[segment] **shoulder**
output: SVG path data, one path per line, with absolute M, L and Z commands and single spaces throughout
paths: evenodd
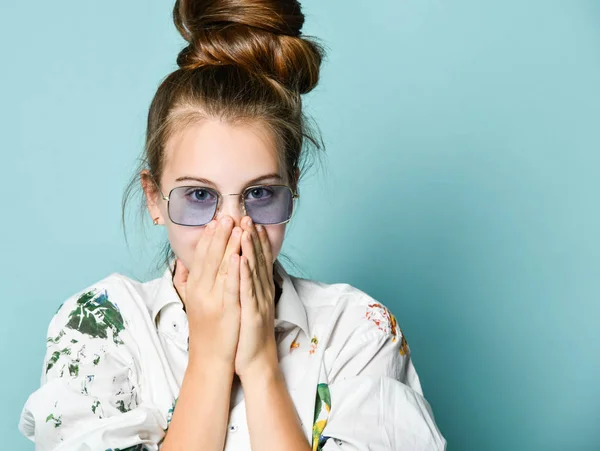
M 396 316 L 386 304 L 358 288 L 347 283 L 337 283 L 329 284 L 314 280 L 295 278 L 294 283 L 306 309 L 313 348 L 324 347 L 323 357 L 330 382 L 361 374 L 376 377 L 387 376 L 402 382 L 419 392 L 421 391 L 420 383 L 412 362 L 410 348 Z
M 120 273 L 115 272 L 101 279 L 70 294 L 59 306 L 52 320 L 59 321 L 70 315 L 74 309 L 94 311 L 104 314 L 113 314 L 117 316 L 125 314 L 130 314 L 138 310 L 149 310 L 152 300 L 160 279 L 155 279 L 145 282 L 138 281 Z
M 148 302 L 153 299 L 153 292 L 159 279 L 155 279 L 148 282 L 140 282 L 122 274 L 115 272 L 69 295 L 61 304 L 52 318 L 48 327 L 48 341 L 57 340 L 68 332 L 76 332 L 86 339 L 109 339 L 116 344 L 122 344 L 122 334 L 131 325 L 136 322 L 143 321 L 149 317 L 148 313 L 149 309 Z
M 151 340 L 149 333 L 152 329 L 145 298 L 153 284 L 139 282 L 119 273 L 113 273 L 69 295 L 60 306 L 50 321 L 47 329 L 46 348 L 42 381 L 68 376 L 77 376 L 81 370 L 97 376 L 119 372 L 121 367 L 135 368 L 143 351 L 147 349 Z
M 403 336 L 396 316 L 386 304 L 353 285 L 346 283 L 327 283 L 312 279 L 291 277 L 298 294 L 306 309 L 309 323 L 327 325 L 331 328 L 335 328 L 338 336 L 342 332 L 355 335 L 359 333 L 373 336 L 382 335 L 388 337 L 395 342 Z

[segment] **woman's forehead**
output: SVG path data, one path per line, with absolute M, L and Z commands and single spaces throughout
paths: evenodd
M 219 185 L 230 186 L 248 181 L 266 174 L 279 173 L 279 168 L 277 150 L 269 134 L 259 127 L 244 124 L 234 125 L 215 120 L 206 121 L 190 124 L 180 131 L 172 135 L 165 149 L 166 157 L 162 175 L 169 179 L 176 179 L 183 176 L 193 176 L 210 180 Z

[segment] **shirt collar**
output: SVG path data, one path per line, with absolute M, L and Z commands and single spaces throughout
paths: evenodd
M 275 310 L 275 329 L 289 329 L 289 324 L 300 327 L 307 337 L 309 336 L 307 316 L 304 305 L 298 293 L 294 284 L 294 277 L 289 275 L 283 266 L 276 259 L 274 265 L 274 269 L 281 276 L 282 282 L 282 292 Z M 173 285 L 172 278 L 172 272 L 174 268 L 174 260 L 170 260 L 168 267 L 158 281 L 158 287 L 150 310 L 154 323 L 160 311 L 167 305 L 174 303 L 183 305 Z

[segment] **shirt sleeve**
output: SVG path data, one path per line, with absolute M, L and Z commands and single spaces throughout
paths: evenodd
M 446 451 L 446 443 L 437 426 L 430 406 L 424 397 L 407 342 L 393 314 L 383 304 L 372 302 L 360 312 L 362 317 L 354 332 L 345 340 L 341 349 L 332 350 L 336 355 L 328 369 L 328 383 L 318 386 L 313 433 L 313 451 Z
M 167 425 L 164 417 L 154 405 L 141 399 L 140 380 L 139 352 L 130 329 L 131 323 L 119 308 L 118 301 L 125 305 L 128 299 L 113 300 L 109 283 L 103 285 L 99 283 L 67 299 L 54 316 L 49 324 L 40 387 L 28 397 L 21 414 L 19 429 L 23 435 L 35 442 L 37 451 L 100 451 L 107 450 L 156 451 Z

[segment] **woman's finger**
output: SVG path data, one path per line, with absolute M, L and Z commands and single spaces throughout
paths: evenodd
M 207 252 L 203 260 L 203 265 L 202 267 L 206 277 L 205 280 L 212 286 L 204 288 L 211 290 L 216 278 L 219 273 L 227 245 L 232 232 L 233 220 L 229 217 L 226 216 L 219 221 L 214 230 L 214 234 Z M 223 221 L 225 218 L 225 224 Z
M 251 233 L 254 250 L 255 266 L 256 278 L 259 283 L 261 287 L 262 292 L 264 293 L 264 289 L 268 284 L 268 278 L 267 269 L 265 263 L 265 258 L 259 236 L 254 223 L 251 223 L 249 227 L 249 232 Z
M 242 230 L 238 227 L 234 227 L 228 241 L 226 249 L 214 283 L 214 288 L 219 292 L 224 292 L 227 278 L 229 272 L 229 268 L 231 264 L 231 256 L 235 254 L 239 256 L 241 244 L 241 236 Z M 238 280 L 239 278 L 239 270 L 238 272 Z M 238 299 L 239 297 L 239 290 L 238 292 Z M 239 260 L 238 265 L 239 267 Z
M 258 272 L 260 268 L 257 265 L 255 253 L 255 249 L 252 235 L 249 230 L 245 230 L 242 239 L 242 255 L 245 256 L 248 261 L 248 265 L 250 273 L 250 276 L 253 281 L 254 289 L 258 298 L 262 298 L 262 284 L 260 280 L 259 272 Z
M 201 236 L 195 248 L 193 260 L 190 270 L 193 273 L 189 276 L 196 280 L 200 280 L 203 268 L 203 260 L 205 259 L 214 235 L 217 221 L 213 220 L 205 226 Z
M 226 308 L 239 306 L 240 302 L 240 257 L 237 253 L 233 253 L 228 256 L 229 261 L 228 270 L 224 288 L 223 299 L 223 306 Z
M 261 225 L 257 225 L 256 228 L 265 262 L 264 263 L 266 270 L 267 283 L 271 286 L 273 297 L 274 295 L 273 266 L 272 250 L 271 247 L 267 232 L 264 226 Z
M 258 304 L 255 287 L 249 264 L 249 261 L 246 256 L 241 256 L 240 259 L 240 301 L 242 309 L 246 309 L 248 314 L 258 311 Z

